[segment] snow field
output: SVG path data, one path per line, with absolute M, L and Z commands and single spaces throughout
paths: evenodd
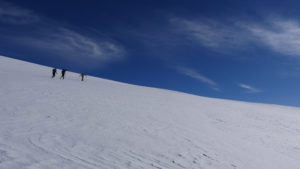
M 273 169 L 300 169 L 300 108 L 241 102 L 201 97 L 172 91 L 138 86 L 92 77 L 88 77 L 87 81 L 81 82 L 78 74 L 67 72 L 65 80 L 60 80 L 59 76 L 51 80 L 51 68 L 33 64 L 4 57 L 0 57 L 0 74 L 1 78 L 0 91 L 0 169 L 114 169 L 132 168 L 136 169 L 149 168 L 174 169 Z

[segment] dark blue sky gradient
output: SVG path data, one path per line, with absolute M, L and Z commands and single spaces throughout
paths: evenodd
M 194 0 L 151 1 L 137 0 L 133 1 L 113 0 L 57 1 L 19 0 L 0 1 L 0 51 L 1 55 L 59 68 L 65 68 L 75 72 L 85 72 L 89 75 L 140 85 L 169 89 L 204 96 L 237 100 L 295 106 L 300 106 L 300 92 L 299 88 L 300 76 L 300 56 L 295 39 L 300 37 L 300 19 L 300 1 L 268 1 L 212 0 L 208 1 Z M 95 45 L 103 49 L 102 53 L 92 52 Z M 111 48 L 106 44 L 114 44 L 116 48 Z M 286 41 L 292 48 L 283 45 Z M 37 17 L 39 21 L 30 21 Z M 105 61 L 100 59 L 109 56 Z M 19 21 L 25 18 L 25 22 Z

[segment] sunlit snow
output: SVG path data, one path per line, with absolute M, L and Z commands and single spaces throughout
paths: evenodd
M 177 169 L 300 169 L 300 108 L 242 102 L 208 98 L 166 90 L 138 86 L 92 77 L 87 77 L 86 81 L 81 82 L 78 74 L 67 72 L 65 80 L 60 80 L 58 76 L 51 80 L 51 68 L 3 57 L 0 58 L 0 169 L 123 169 L 127 168 L 138 169 L 147 168 Z

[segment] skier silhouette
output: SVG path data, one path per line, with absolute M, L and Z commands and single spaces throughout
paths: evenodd
M 80 74 L 81 78 L 81 81 L 84 81 L 84 78 L 85 74 L 83 73 Z
M 54 78 L 57 73 L 57 69 L 55 68 L 53 68 L 52 71 L 52 78 Z
M 60 79 L 64 79 L 65 74 L 67 70 L 68 69 L 62 69 L 61 74 L 61 75 Z

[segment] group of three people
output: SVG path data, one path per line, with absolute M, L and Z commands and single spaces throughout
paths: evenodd
M 62 69 L 61 71 L 61 75 L 60 79 L 64 79 L 66 71 L 68 70 L 66 69 Z M 52 78 L 54 78 L 57 73 L 57 69 L 55 68 L 53 68 L 52 71 Z M 81 81 L 84 81 L 84 78 L 85 74 L 83 73 L 80 74 L 81 78 Z

